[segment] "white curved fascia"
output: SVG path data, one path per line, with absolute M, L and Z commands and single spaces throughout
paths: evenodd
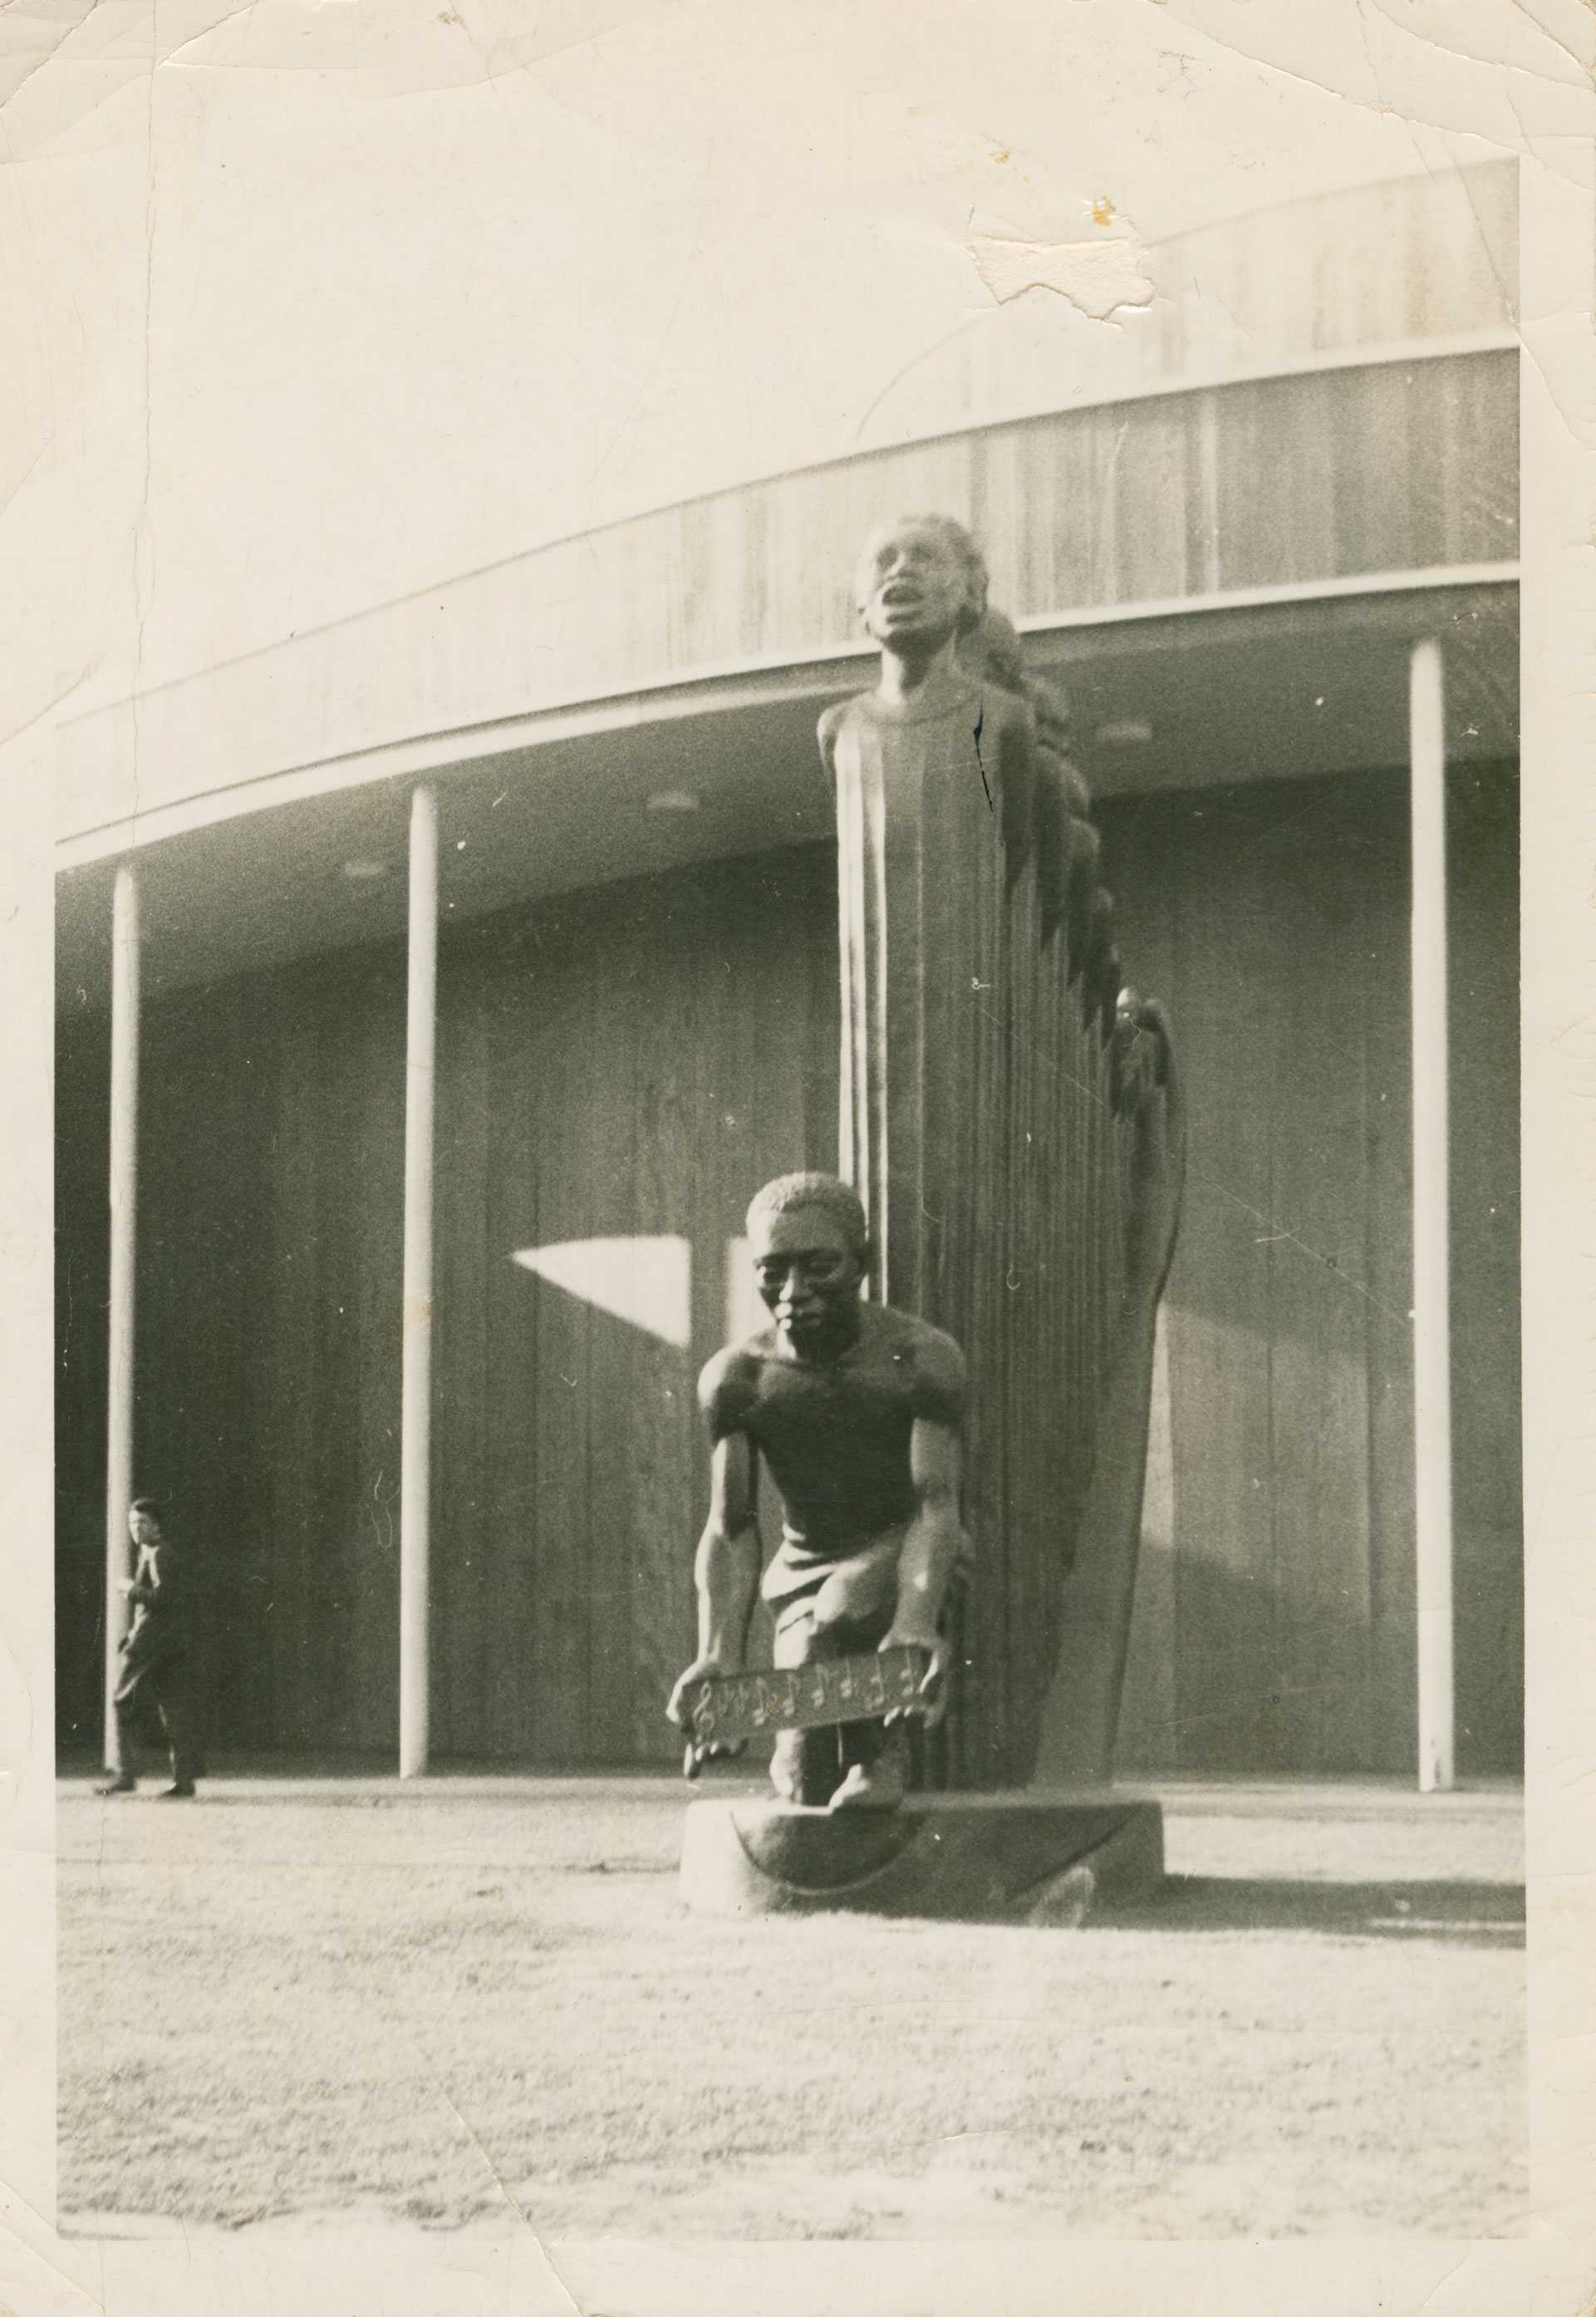
M 58 872 L 118 856 L 192 830 L 303 800 L 388 781 L 402 781 L 585 736 L 789 701 L 825 702 L 844 693 L 875 657 L 869 644 L 849 644 L 790 659 L 773 657 L 701 672 L 690 679 L 674 674 L 618 694 L 547 709 L 497 721 L 420 735 L 261 775 L 64 837 L 55 846 Z M 1030 615 L 1015 622 L 1021 633 L 1036 640 L 1108 631 L 1144 631 L 1156 623 L 1210 625 L 1220 616 L 1364 603 L 1400 620 L 1403 600 L 1432 597 L 1517 586 L 1520 566 L 1514 561 L 1364 575 Z

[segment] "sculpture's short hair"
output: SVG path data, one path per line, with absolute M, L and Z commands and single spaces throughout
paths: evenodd
M 985 557 L 972 532 L 956 519 L 946 514 L 916 513 L 902 515 L 873 527 L 869 536 L 873 540 L 880 532 L 913 526 L 936 533 L 962 564 L 966 577 L 967 599 L 959 622 L 961 633 L 976 627 L 985 613 L 990 577 Z M 854 592 L 856 607 L 862 607 L 867 591 L 860 584 L 863 563 L 862 546 L 856 567 Z
M 854 1189 L 836 1176 L 820 1172 L 795 1172 L 774 1178 L 757 1191 L 747 1210 L 746 1226 L 751 1235 L 756 1220 L 805 1208 L 816 1208 L 825 1213 L 846 1232 L 852 1246 L 861 1252 L 868 1244 L 868 1224 L 863 1205 Z
M 165 1500 L 159 1497 L 147 1494 L 139 1496 L 131 1500 L 129 1508 L 129 1514 L 141 1513 L 163 1524 L 167 1516 Z

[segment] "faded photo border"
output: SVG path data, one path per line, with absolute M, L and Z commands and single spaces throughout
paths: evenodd
M 739 2317 L 812 2317 L 853 2310 L 876 2317 L 1119 2317 L 1137 2311 L 1240 2317 L 1576 2317 L 1596 2296 L 1596 434 L 1595 16 L 1576 0 L 1139 0 L 1175 40 L 1190 35 L 1192 87 L 1214 105 L 1211 136 L 1225 136 L 1213 45 L 1403 119 L 1431 169 L 1516 151 L 1520 158 L 1522 291 L 1522 1144 L 1530 2222 L 1523 2238 L 942 2243 L 539 2243 L 534 2237 L 68 2240 L 55 2235 L 55 1925 L 51 1421 L 52 1333 L 53 706 L 14 682 L 3 720 L 6 843 L 0 849 L 0 927 L 9 1118 L 0 1150 L 0 1266 L 5 1294 L 0 1398 L 4 1577 L 0 1628 L 0 2317 L 543 2317 L 543 2312 L 667 2317 L 718 2307 Z M 30 563 L 53 553 L 21 496 L 0 517 L 6 586 L 27 590 Z M 302 15 L 311 42 L 359 43 L 364 7 L 329 0 Z M 910 45 L 941 10 L 860 0 Z M 40 18 L 5 36 L 49 46 L 55 31 Z M 1402 71 L 1369 81 L 1370 39 Z M 935 171 L 938 156 L 904 149 L 898 166 Z M 1092 13 L 1095 0 L 1034 0 Z

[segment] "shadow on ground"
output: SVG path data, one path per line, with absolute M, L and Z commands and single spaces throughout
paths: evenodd
M 1521 1886 L 1494 1882 L 1456 1880 L 1406 1883 L 1359 1883 L 1174 1874 L 1168 1877 L 1160 1898 L 1134 1919 L 1164 1929 L 1199 1932 L 1304 1930 L 1320 1935 L 1431 1941 L 1488 1946 L 1523 1945 L 1526 1899 Z

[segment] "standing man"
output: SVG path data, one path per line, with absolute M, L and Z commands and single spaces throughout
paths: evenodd
M 698 1385 L 712 1442 L 711 1507 L 696 1556 L 700 1652 L 676 1682 L 666 1711 L 680 1728 L 690 1724 L 684 1695 L 702 1677 L 742 1671 L 753 1600 L 758 1590 L 775 1617 L 774 1665 L 783 1669 L 871 1647 L 919 1646 L 930 1654 L 914 1713 L 933 1727 L 946 1711 L 951 1649 L 940 1623 L 950 1580 L 969 1552 L 959 1516 L 960 1428 L 967 1401 L 963 1355 L 950 1336 L 907 1313 L 860 1299 L 869 1260 L 865 1214 L 856 1193 L 834 1176 L 807 1172 L 776 1178 L 754 1196 L 746 1224 L 758 1287 L 774 1326 L 717 1354 Z M 777 1733 L 770 1773 L 781 1800 L 837 1808 L 896 1806 L 906 1786 L 897 1714 L 881 1721 Z M 756 1510 L 759 1457 L 763 1456 L 783 1505 L 782 1539 L 762 1583 Z
M 192 1689 L 194 1572 L 188 1552 L 165 1534 L 163 1506 L 152 1497 L 140 1497 L 129 1507 L 128 1528 L 138 1555 L 134 1576 L 119 1583 L 135 1606 L 131 1625 L 120 1646 L 123 1670 L 113 1701 L 121 1770 L 111 1773 L 95 1791 L 104 1796 L 136 1791 L 137 1724 L 142 1702 L 152 1702 L 158 1711 L 169 1749 L 173 1783 L 156 1798 L 165 1800 L 193 1798 L 196 1767 Z

